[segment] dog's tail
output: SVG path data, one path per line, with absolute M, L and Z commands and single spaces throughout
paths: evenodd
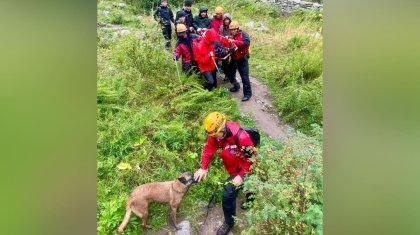
M 131 198 L 127 201 L 126 208 L 126 212 L 123 220 L 120 225 L 119 224 L 118 231 L 119 233 L 123 233 L 124 229 L 128 223 L 131 215 L 132 210 L 131 208 L 132 200 Z

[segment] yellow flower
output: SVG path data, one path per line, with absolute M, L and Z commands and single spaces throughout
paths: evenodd
M 127 169 L 132 169 L 131 165 L 130 164 L 121 162 L 122 163 L 118 164 L 117 168 L 122 170 Z

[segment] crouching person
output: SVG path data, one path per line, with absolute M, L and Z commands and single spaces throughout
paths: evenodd
M 178 39 L 176 43 L 173 55 L 173 59 L 178 61 L 179 57 L 182 57 L 182 71 L 189 76 L 192 74 L 192 66 L 193 62 L 192 53 L 192 39 L 189 38 L 187 34 L 187 27 L 183 24 L 177 24 L 176 29 Z
M 244 177 L 250 173 L 250 168 L 252 164 L 251 158 L 255 157 L 256 153 L 253 142 L 250 136 L 247 132 L 242 130 L 239 124 L 233 121 L 227 120 L 224 114 L 217 112 L 212 112 L 204 119 L 204 126 L 208 137 L 203 149 L 201 159 L 201 167 L 195 172 L 194 177 L 195 181 L 200 181 L 207 176 L 207 168 L 218 149 L 221 149 L 220 157 L 230 177 L 228 179 L 231 183 L 226 184 L 224 187 L 222 203 L 225 221 L 217 231 L 217 235 L 226 235 L 234 225 L 234 217 L 236 214 L 236 199 L 243 183 Z M 247 193 L 247 201 L 251 201 L 251 194 Z

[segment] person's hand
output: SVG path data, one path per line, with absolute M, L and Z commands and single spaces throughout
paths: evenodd
M 194 174 L 194 177 L 195 181 L 199 182 L 200 181 L 204 178 L 204 180 L 207 176 L 207 170 L 204 170 L 200 168 L 201 169 L 197 170 Z
M 239 175 L 237 175 L 233 180 L 233 185 L 237 187 L 243 184 L 243 180 L 241 176 Z
M 231 38 L 227 39 L 229 40 L 229 43 L 231 43 L 235 42 L 235 40 Z
M 189 27 L 190 32 L 193 32 L 194 30 L 194 28 L 193 27 Z

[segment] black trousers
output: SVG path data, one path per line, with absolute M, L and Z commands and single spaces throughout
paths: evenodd
M 171 38 L 172 32 L 171 25 L 169 24 L 167 25 L 161 24 L 162 32 L 163 35 L 166 40 L 166 42 L 165 47 L 169 48 L 171 43 Z
M 236 216 L 236 199 L 240 190 L 240 188 L 235 187 L 232 183 L 225 185 L 224 188 L 222 200 L 222 206 L 224 214 L 225 222 L 230 225 L 234 225 L 234 221 L 233 216 Z M 232 176 L 227 179 L 227 181 L 231 181 L 234 177 Z
M 252 97 L 252 93 L 251 86 L 249 76 L 249 67 L 248 60 L 249 56 L 247 55 L 242 58 L 238 60 L 234 60 L 232 57 L 228 65 L 228 71 L 227 78 L 228 76 L 230 82 L 234 87 L 239 88 L 240 88 L 240 84 L 236 81 L 236 71 L 238 71 L 240 75 L 242 82 L 243 86 L 243 90 L 244 96 L 248 97 Z
M 190 76 L 192 73 L 192 64 L 190 63 L 182 63 L 182 71 L 188 76 Z
M 206 82 L 205 83 L 204 88 L 210 91 L 214 88 L 218 87 L 217 86 L 216 70 L 212 70 L 214 71 L 207 71 L 203 73 L 202 73 L 204 77 Z

